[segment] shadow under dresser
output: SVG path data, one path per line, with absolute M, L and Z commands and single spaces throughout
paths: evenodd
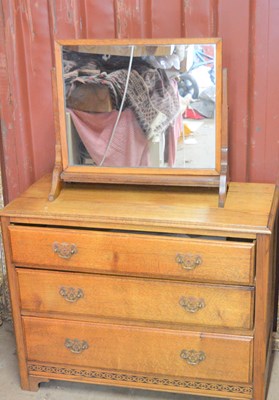
M 278 189 L 272 184 L 230 183 L 225 208 L 218 208 L 218 194 L 212 189 L 167 188 L 112 185 L 66 184 L 56 201 L 49 202 L 47 198 L 50 185 L 50 176 L 46 176 L 30 187 L 25 193 L 2 210 L 1 217 L 22 388 L 26 390 L 38 390 L 38 383 L 52 379 L 65 380 L 239 399 L 265 400 L 271 356 L 271 340 L 273 323 Z

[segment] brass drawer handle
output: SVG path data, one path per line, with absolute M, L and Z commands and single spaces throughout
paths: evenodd
M 185 350 L 185 349 L 181 351 L 180 356 L 183 360 L 186 360 L 187 364 L 192 365 L 194 365 L 193 366 L 198 364 L 206 359 L 206 355 L 203 351 L 187 350 Z
M 72 339 L 67 338 L 64 343 L 65 347 L 71 351 L 73 353 L 78 354 L 89 348 L 89 346 L 87 342 L 83 340 L 83 341 L 76 339 L 70 340 Z
M 201 256 L 197 255 L 189 254 L 179 254 L 179 252 L 176 256 L 175 260 L 183 269 L 188 270 L 192 270 L 196 268 L 198 266 L 202 264 L 202 260 Z
M 55 253 L 60 257 L 64 259 L 69 259 L 75 254 L 78 252 L 77 247 L 75 244 L 71 244 L 63 242 L 63 243 L 54 242 L 52 246 L 54 253 Z
M 181 297 L 179 301 L 180 306 L 184 308 L 187 311 L 191 313 L 195 313 L 204 308 L 205 306 L 205 301 L 202 299 L 198 299 L 191 297 L 187 298 L 185 297 Z
M 84 297 L 84 295 L 83 290 L 79 288 L 77 289 L 71 287 L 69 288 L 61 287 L 59 293 L 65 300 L 72 303 L 76 302 L 80 299 Z

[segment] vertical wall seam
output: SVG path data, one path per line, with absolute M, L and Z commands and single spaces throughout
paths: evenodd
M 144 18 L 146 21 L 146 25 L 144 29 L 144 37 L 147 38 L 151 38 L 153 37 L 152 28 L 152 0 L 145 0 L 144 14 Z
M 214 37 L 218 37 L 219 31 L 219 0 L 212 0 L 212 6 L 213 10 L 212 15 L 213 13 L 213 23 L 212 36 Z
M 153 28 L 152 30 L 153 24 L 152 25 L 153 17 L 153 9 L 152 4 L 153 6 L 153 0 L 147 0 L 147 4 L 149 4 L 149 27 L 148 29 L 150 34 L 150 38 L 153 38 Z
M 114 36 L 115 38 L 119 38 L 118 25 L 118 17 L 119 19 L 118 12 L 118 0 L 113 0 L 114 19 Z
M 186 35 L 186 30 L 185 23 L 186 25 L 185 12 L 185 0 L 181 0 L 180 3 L 180 11 L 181 17 L 180 21 L 181 25 L 180 34 L 181 38 L 185 37 Z
M 26 88 L 27 108 L 28 112 L 24 112 L 20 111 L 22 117 L 25 122 L 22 128 L 22 138 L 28 137 L 29 141 L 30 150 L 27 158 L 25 153 L 23 158 L 30 162 L 31 171 L 29 179 L 31 178 L 33 182 L 35 178 L 34 149 L 32 137 L 31 107 L 30 100 L 30 94 L 28 89 L 29 87 L 30 77 L 28 71 L 26 59 L 26 51 L 24 51 L 23 61 L 24 71 L 24 77 L 21 77 L 21 84 L 19 85 L 20 99 L 23 104 L 23 91 L 22 84 Z M 23 30 L 24 22 L 23 18 L 25 14 L 26 19 L 28 24 L 28 16 L 20 8 L 20 25 L 21 37 L 24 50 L 26 49 L 26 37 Z M 15 43 L 19 44 L 18 43 L 18 34 L 16 39 L 15 37 Z M 24 129 L 28 127 L 30 129 Z
M 55 2 L 53 5 L 53 0 L 47 0 L 47 10 L 48 18 L 49 34 L 50 38 L 51 56 L 51 63 L 53 68 L 55 66 L 54 49 L 54 44 L 55 36 L 57 31 L 56 22 L 56 9 Z
M 80 4 L 80 19 L 79 24 L 82 24 L 82 26 L 80 26 L 81 34 L 83 38 L 88 38 L 88 21 L 86 9 L 86 0 L 81 1 L 83 2 L 77 3 Z
M 256 7 L 255 0 L 251 0 L 249 7 L 250 7 L 249 12 L 249 44 L 250 44 L 248 52 L 248 64 L 250 73 L 248 76 L 248 92 L 249 94 L 247 100 L 247 130 L 246 153 L 245 178 L 246 183 L 250 181 L 250 174 L 251 152 L 251 145 L 252 127 L 252 123 L 251 119 L 253 114 L 253 99 L 255 79 L 255 21 L 256 13 L 255 9 Z
M 268 45 L 270 42 L 270 17 L 271 7 L 270 0 L 268 0 L 268 20 L 267 25 L 268 29 L 267 36 L 267 61 L 266 65 L 268 65 L 270 61 L 270 48 Z M 264 179 L 266 179 L 266 160 L 268 155 L 266 154 L 267 150 L 267 134 L 266 129 L 264 133 L 263 131 L 265 141 L 264 152 L 263 169 L 264 167 Z M 268 126 L 267 121 L 268 116 L 267 109 L 268 105 L 266 101 L 265 107 L 264 124 L 265 130 Z M 268 73 L 268 69 L 266 68 L 265 74 L 266 84 L 266 88 L 269 88 L 269 80 L 270 78 Z

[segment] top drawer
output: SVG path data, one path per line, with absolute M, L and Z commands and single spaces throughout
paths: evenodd
M 254 277 L 254 243 L 233 242 L 218 240 L 209 240 L 160 235 L 127 233 L 51 228 L 15 226 L 11 225 L 9 229 L 11 237 L 12 259 L 15 264 L 23 266 L 50 267 L 91 272 L 164 277 L 187 280 L 225 282 L 247 284 L 253 283 Z

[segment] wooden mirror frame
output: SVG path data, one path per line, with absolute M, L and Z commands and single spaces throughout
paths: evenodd
M 120 39 L 91 40 L 86 39 L 64 40 L 55 41 L 55 67 L 52 72 L 54 113 L 55 119 L 56 140 L 55 163 L 53 174 L 52 185 L 49 196 L 50 201 L 54 200 L 58 195 L 61 189 L 62 182 L 80 182 L 103 183 L 155 185 L 172 186 L 192 186 L 219 187 L 220 197 L 219 205 L 223 206 L 227 184 L 227 119 L 226 82 L 223 82 L 224 76 L 222 69 L 222 40 L 217 38 L 206 38 L 184 39 Z M 66 129 L 65 96 L 64 91 L 62 54 L 63 46 L 84 46 L 97 45 L 108 46 L 150 45 L 155 46 L 173 44 L 184 45 L 197 44 L 216 44 L 216 56 L 215 60 L 216 76 L 216 102 L 215 125 L 215 169 L 207 169 L 167 168 L 142 167 L 138 168 L 124 167 L 105 167 L 78 165 L 69 165 Z

